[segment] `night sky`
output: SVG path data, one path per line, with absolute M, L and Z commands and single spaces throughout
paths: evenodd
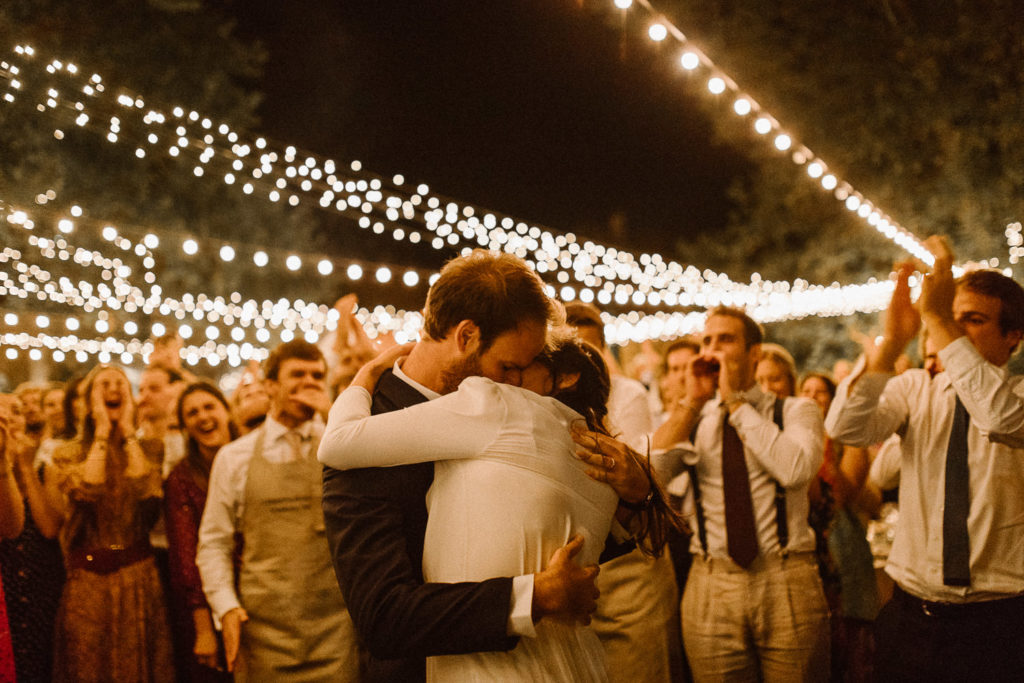
M 670 252 L 679 237 L 722 226 L 728 207 L 724 192 L 742 165 L 742 150 L 713 144 L 710 124 L 693 102 L 697 94 L 669 54 L 660 54 L 636 25 L 624 32 L 610 0 L 519 0 L 509 3 L 452 0 L 440 3 L 391 0 L 248 0 L 233 3 L 240 37 L 259 39 L 270 53 L 263 82 L 262 131 L 273 138 L 344 161 L 359 159 L 366 169 L 384 175 L 403 173 L 408 181 L 428 183 L 434 191 L 523 219 L 639 250 Z

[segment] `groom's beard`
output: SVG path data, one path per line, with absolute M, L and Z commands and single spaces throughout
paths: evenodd
M 441 394 L 446 394 L 454 392 L 465 378 L 478 375 L 482 375 L 482 366 L 480 360 L 481 356 L 479 352 L 476 352 L 461 360 L 455 361 L 442 371 L 442 385 Z

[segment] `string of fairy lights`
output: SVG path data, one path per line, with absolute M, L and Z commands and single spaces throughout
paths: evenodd
M 272 333 L 283 342 L 300 336 L 314 343 L 337 326 L 338 312 L 323 305 L 297 300 L 244 300 L 237 291 L 227 297 L 186 294 L 179 300 L 164 296 L 151 270 L 144 271 L 148 294 L 128 280 L 133 268 L 121 261 L 67 242 L 82 227 L 62 218 L 55 222 L 61 237 L 52 240 L 35 234 L 43 223 L 23 209 L 0 205 L 5 225 L 22 229 L 24 241 L 35 249 L 43 264 L 31 263 L 32 255 L 7 245 L 0 254 L 0 294 L 79 308 L 82 313 L 41 314 L 25 315 L 24 311 L 3 311 L 2 324 L 10 329 L 0 337 L 0 344 L 7 345 L 6 358 L 17 357 L 16 347 L 29 350 L 29 357 L 36 361 L 47 348 L 58 363 L 74 350 L 76 359 L 95 354 L 102 360 L 116 356 L 126 364 L 129 358 L 145 359 L 153 348 L 145 339 L 164 335 L 171 325 L 184 340 L 205 337 L 207 341 L 184 347 L 183 358 L 193 365 L 203 359 L 215 366 L 224 360 L 234 368 L 251 359 L 262 360 L 266 352 L 261 347 L 271 341 Z M 423 323 L 418 314 L 397 310 L 391 306 L 358 309 L 356 316 L 372 337 L 389 332 L 399 341 L 410 341 Z M 100 238 L 140 257 L 146 269 L 154 266 L 153 252 L 161 240 L 150 231 L 135 245 L 110 224 L 82 222 L 98 230 Z M 55 277 L 44 263 L 76 265 L 83 271 L 101 269 L 101 278 L 111 280 L 112 287 L 80 274 L 77 283 L 67 276 Z M 135 319 L 118 320 L 117 310 L 130 314 L 159 315 L 171 321 L 140 325 Z M 97 333 L 111 335 L 101 340 L 84 339 L 84 314 L 96 312 L 89 326 Z M 359 279 L 356 268 L 372 269 L 372 264 L 351 262 L 346 272 L 350 279 Z M 59 325 L 72 334 L 57 337 L 46 330 Z M 31 335 L 23 330 L 34 325 L 40 332 Z M 384 280 L 380 267 L 374 272 L 378 281 Z M 406 286 L 418 284 L 405 276 Z M 5 234 L 20 236 L 11 228 Z
M 162 296 L 161 286 L 153 281 L 154 252 L 163 242 L 152 232 L 133 243 L 114 225 L 80 219 L 77 225 L 55 218 L 59 238 L 52 240 L 38 234 L 45 222 L 16 207 L 7 207 L 6 225 L 19 227 L 42 260 L 71 262 L 86 270 L 100 269 L 119 289 L 119 297 L 103 301 L 113 291 L 84 278 L 76 284 L 68 277 L 55 278 L 45 265 L 29 264 L 28 254 L 6 246 L 0 258 L 0 293 L 22 298 L 33 296 L 97 314 L 89 325 L 102 339 L 86 339 L 84 316 L 73 313 L 27 315 L 22 311 L 5 311 L 1 322 L 9 329 L 0 338 L 0 343 L 8 346 L 7 358 L 16 357 L 15 347 L 29 350 L 29 358 L 38 359 L 47 350 L 58 363 L 73 353 L 76 360 L 92 354 L 102 359 L 144 360 L 153 349 L 147 339 L 161 336 L 172 328 L 190 344 L 183 349 L 182 356 L 192 366 L 203 360 L 215 366 L 222 362 L 235 368 L 250 360 L 262 360 L 272 340 L 288 341 L 299 336 L 314 343 L 337 326 L 338 312 L 323 305 L 299 300 L 244 300 L 237 291 L 227 297 L 186 294 L 180 299 Z M 819 314 L 824 305 L 843 315 L 862 310 L 869 299 L 877 309 L 883 307 L 891 294 L 891 283 L 884 281 L 854 286 L 817 287 L 797 282 L 798 295 L 779 284 L 757 283 L 744 292 L 708 288 L 695 297 L 697 306 L 708 307 L 720 304 L 743 305 L 766 321 Z M 609 340 L 618 344 L 652 338 L 670 338 L 698 330 L 703 324 L 703 313 L 666 312 L 643 316 L 636 312 L 606 317 Z M 390 332 L 401 343 L 415 338 L 423 323 L 419 313 L 381 306 L 358 309 L 356 317 L 372 337 Z M 133 271 L 129 264 L 71 244 L 72 235 L 89 228 L 98 231 L 100 238 L 141 259 L 148 294 L 130 280 Z M 123 311 L 164 318 L 145 326 L 133 319 L 119 320 L 114 301 L 123 301 Z M 34 335 L 25 330 L 33 326 L 39 330 Z M 53 334 L 61 326 L 68 334 Z
M 305 196 L 315 197 L 320 208 L 332 209 L 357 220 L 359 227 L 438 249 L 470 245 L 509 251 L 531 262 L 540 273 L 551 273 L 562 286 L 576 282 L 579 298 L 604 304 L 689 305 L 685 299 L 673 302 L 672 295 L 700 288 L 705 274 L 650 254 L 635 255 L 588 241 L 581 242 L 571 233 L 561 234 L 434 195 L 424 183 L 410 189 L 400 175 L 388 180 L 363 172 L 361 162 L 353 161 L 345 168 L 330 159 L 304 153 L 302 161 L 294 145 L 275 152 L 263 137 L 247 144 L 228 126 L 177 105 L 169 115 L 148 107 L 142 96 L 108 93 L 99 74 L 86 78 L 76 65 L 53 60 L 44 67 L 51 80 L 36 89 L 40 100 L 35 108 L 56 118 L 55 138 L 64 139 L 66 123 L 94 131 L 113 143 L 136 144 L 136 157 L 161 152 L 192 165 L 192 173 L 201 177 L 214 177 L 249 194 L 264 193 L 270 201 L 298 205 Z M 855 210 L 898 243 L 926 260 L 930 257 L 913 237 L 863 202 Z M 0 77 L 10 73 L 5 101 L 14 102 L 17 94 L 27 94 L 23 66 L 0 62 Z M 709 279 L 724 288 L 743 286 L 715 273 Z M 24 58 L 34 57 L 34 49 L 20 45 L 14 52 Z M 61 92 L 58 75 L 71 82 L 71 96 Z M 848 185 L 844 183 L 837 191 L 846 193 Z M 852 194 L 849 205 L 861 201 Z
M 436 250 L 482 247 L 514 253 L 529 262 L 549 283 L 549 294 L 567 300 L 676 309 L 644 314 L 637 311 L 605 316 L 607 338 L 614 344 L 689 334 L 703 327 L 704 313 L 677 309 L 705 308 L 720 304 L 742 306 L 763 323 L 809 316 L 834 316 L 882 310 L 890 298 L 893 284 L 887 280 L 871 280 L 861 285 L 814 285 L 799 279 L 792 282 L 763 281 L 756 273 L 747 284 L 735 282 L 723 274 L 670 261 L 657 254 L 635 254 L 534 225 L 434 193 L 426 184 L 410 185 L 401 174 L 387 178 L 367 172 L 358 160 L 345 164 L 260 137 L 249 141 L 229 126 L 181 106 L 154 108 L 141 96 L 108 88 L 99 74 L 86 75 L 77 65 L 57 59 L 45 63 L 31 46 L 18 45 L 10 59 L 0 62 L 0 79 L 8 85 L 0 100 L 10 105 L 25 99 L 53 126 L 53 137 L 60 142 L 72 128 L 90 131 L 112 144 L 133 146 L 136 158 L 162 154 L 178 161 L 187 173 L 295 207 L 307 200 L 351 219 L 360 229 Z M 34 361 L 49 352 L 54 359 L 144 360 L 153 349 L 148 340 L 174 327 L 188 343 L 181 353 L 187 362 L 238 365 L 265 357 L 265 347 L 275 336 L 284 342 L 299 335 L 314 343 L 337 326 L 338 311 L 302 300 L 254 301 L 235 291 L 226 297 L 192 293 L 177 299 L 163 295 L 154 270 L 156 251 L 180 249 L 186 256 L 215 252 L 222 263 L 316 271 L 321 277 L 374 278 L 381 284 L 430 285 L 435 271 L 338 259 L 151 228 L 117 227 L 84 217 L 80 207 L 70 207 L 68 217 L 33 218 L 28 211 L 0 204 L 3 229 L 29 231 L 45 220 L 58 228 L 53 238 L 31 234 L 25 242 L 42 262 L 28 265 L 28 252 L 5 246 L 0 256 L 0 294 L 66 305 L 94 315 L 90 325 L 103 339 L 84 338 L 82 313 L 25 315 L 24 311 L 0 310 L 6 330 L 0 336 L 7 358 L 24 349 Z M 689 72 L 706 74 L 709 93 L 733 96 L 733 112 L 751 119 L 755 130 L 876 231 L 927 264 L 934 260 L 920 241 L 829 168 L 827 164 L 785 132 L 779 123 L 645 0 L 636 3 L 653 17 L 647 35 L 658 43 L 671 37 L 681 45 L 680 66 Z M 419 313 L 381 306 L 357 309 L 356 316 L 372 336 L 391 332 L 399 342 L 414 339 L 423 322 Z M 85 226 L 99 230 L 104 241 L 122 254 L 113 258 L 70 242 L 72 232 Z M 56 278 L 44 261 L 72 262 L 103 280 Z M 1006 227 L 1011 264 L 1024 254 L 1019 223 Z M 108 309 L 165 319 L 145 325 L 110 314 Z M 56 199 L 50 190 L 37 196 L 39 206 Z M 614 0 L 624 12 L 634 5 L 631 0 Z M 69 334 L 51 334 L 51 328 L 62 326 Z
M 935 259 L 919 239 L 882 210 L 861 192 L 837 175 L 826 162 L 786 131 L 779 121 L 720 68 L 677 27 L 663 14 L 657 11 L 648 0 L 614 0 L 614 5 L 625 13 L 635 6 L 646 12 L 650 19 L 647 30 L 648 37 L 654 42 L 662 43 L 671 38 L 676 41 L 682 51 L 678 53 L 679 66 L 685 71 L 706 78 L 706 89 L 713 97 L 732 98 L 731 108 L 735 115 L 749 119 L 755 132 L 769 141 L 779 153 L 787 153 L 794 164 L 804 168 L 807 175 L 868 225 L 916 258 L 931 266 Z

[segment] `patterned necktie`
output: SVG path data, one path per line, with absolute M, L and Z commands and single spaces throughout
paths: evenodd
M 742 443 L 736 431 L 729 422 L 729 415 L 726 411 L 722 431 L 722 471 L 728 553 L 735 563 L 744 568 L 748 568 L 758 554 L 758 547 L 749 478 Z
M 946 586 L 970 586 L 970 554 L 967 521 L 970 503 L 967 436 L 970 417 L 962 403 L 957 396 L 947 454 L 945 470 L 945 488 L 943 518 L 943 581 Z

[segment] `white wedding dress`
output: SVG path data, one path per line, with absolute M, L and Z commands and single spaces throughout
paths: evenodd
M 370 417 L 371 396 L 362 388 L 347 388 L 332 407 L 319 460 L 336 469 L 390 466 L 435 460 L 435 479 L 426 499 L 429 512 L 422 568 L 426 581 L 450 583 L 529 574 L 543 570 L 552 554 L 578 532 L 586 538 L 577 560 L 581 565 L 596 563 L 608 534 L 618 499 L 613 489 L 586 476 L 587 465 L 575 458 L 569 426 L 583 417 L 554 399 L 478 377 L 467 378 L 456 392 L 410 408 Z M 591 628 L 544 619 L 536 627 L 536 637 L 523 637 L 513 651 L 433 657 L 427 659 L 428 681 L 607 681 L 603 648 Z

